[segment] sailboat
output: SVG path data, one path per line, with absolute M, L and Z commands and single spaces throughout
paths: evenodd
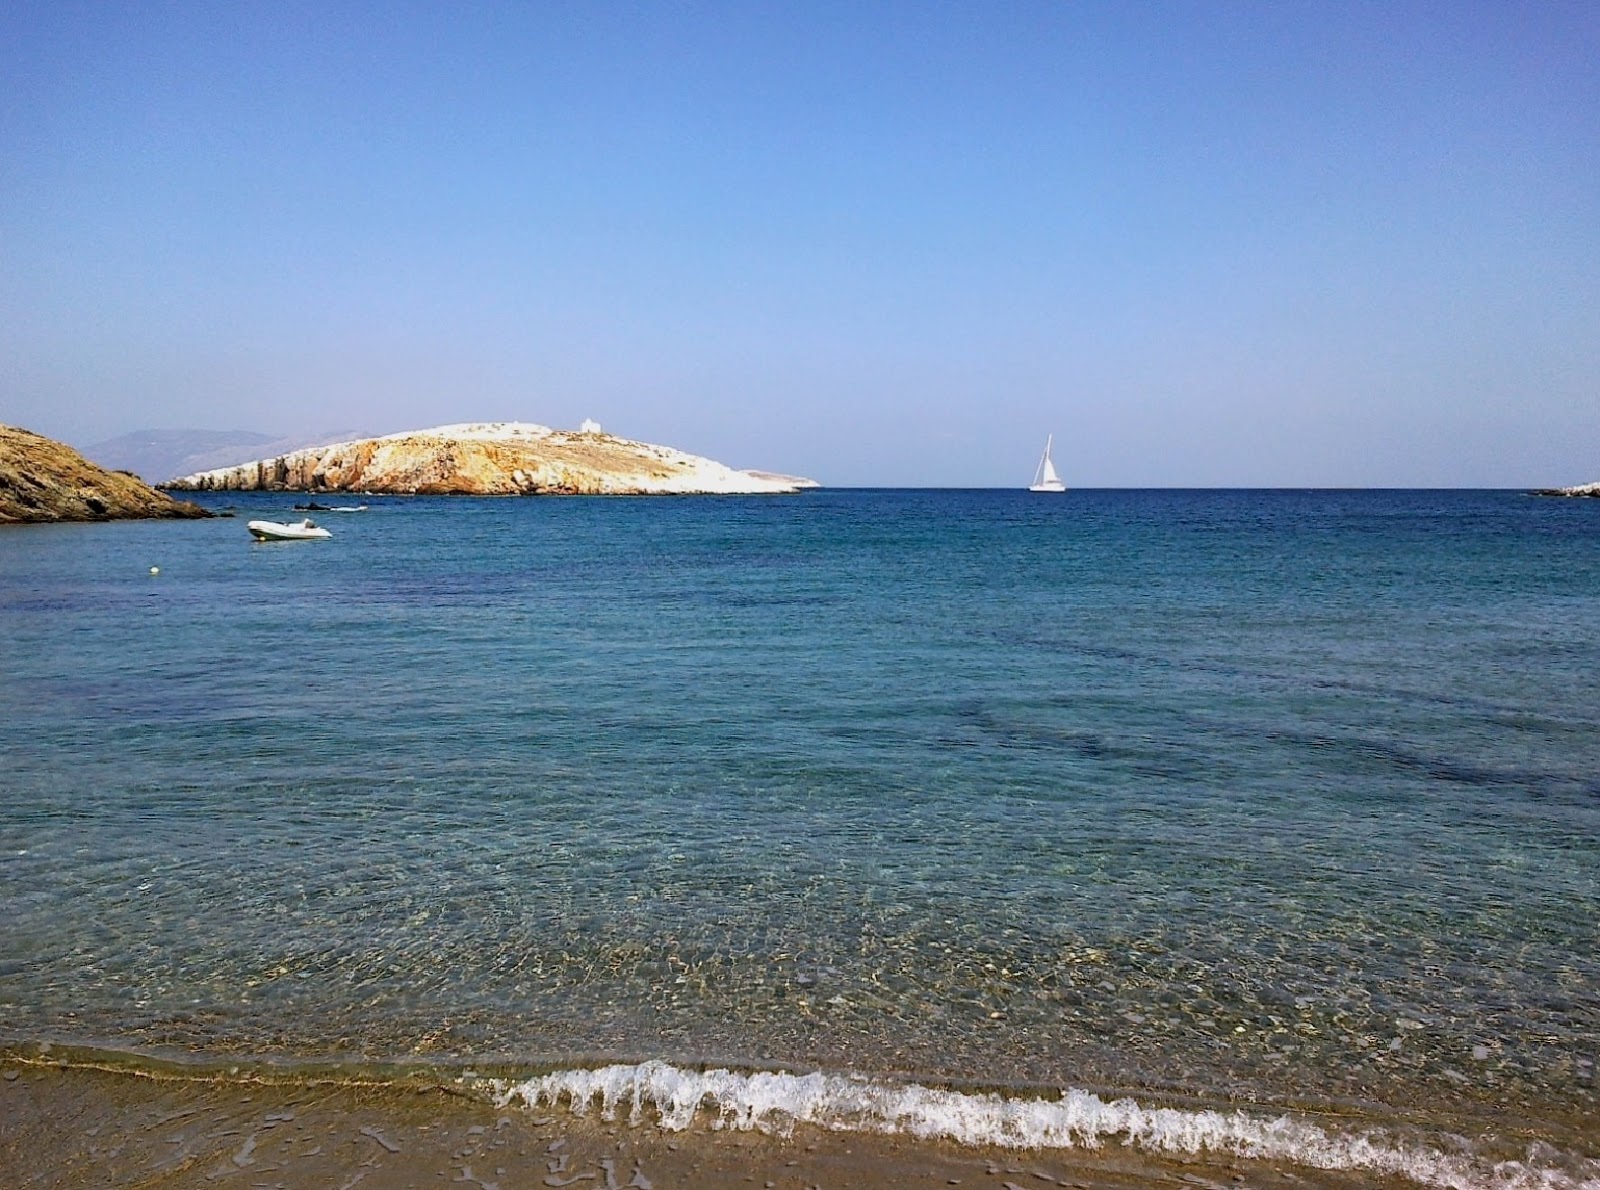
M 1047 443 L 1035 475 L 1034 481 L 1028 489 L 1032 492 L 1060 493 L 1066 491 L 1065 486 L 1055 470 L 1051 457 L 1053 434 L 1047 437 Z

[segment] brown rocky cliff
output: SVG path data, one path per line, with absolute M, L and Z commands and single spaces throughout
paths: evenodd
M 0 523 L 79 521 L 148 518 L 199 518 L 213 515 L 193 504 L 174 500 L 128 474 L 106 470 L 90 462 L 69 446 L 20 428 L 0 424 Z

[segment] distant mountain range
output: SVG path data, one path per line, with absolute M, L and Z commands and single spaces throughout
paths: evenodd
M 83 448 L 82 455 L 108 469 L 130 471 L 150 484 L 160 484 L 177 477 L 236 465 L 259 458 L 280 456 L 304 448 L 367 437 L 367 430 L 333 430 L 313 435 L 282 437 L 250 431 L 216 431 L 185 429 L 139 430 Z

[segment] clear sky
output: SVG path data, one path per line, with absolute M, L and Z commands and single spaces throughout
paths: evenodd
M 616 433 L 842 485 L 1014 486 L 1028 481 L 1047 432 L 1069 486 L 1520 486 L 1600 480 L 1600 6 L 1591 1 L 953 3 L 253 2 L 9 2 L 0 7 L 0 418 L 82 446 L 141 428 L 384 432 L 461 420 L 514 419 L 570 427 L 591 416 Z

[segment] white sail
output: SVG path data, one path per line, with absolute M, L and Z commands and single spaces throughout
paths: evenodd
M 1051 453 L 1053 442 L 1053 434 L 1047 437 L 1047 443 L 1033 482 L 1028 490 L 1035 492 L 1065 492 L 1065 486 L 1054 468 Z

